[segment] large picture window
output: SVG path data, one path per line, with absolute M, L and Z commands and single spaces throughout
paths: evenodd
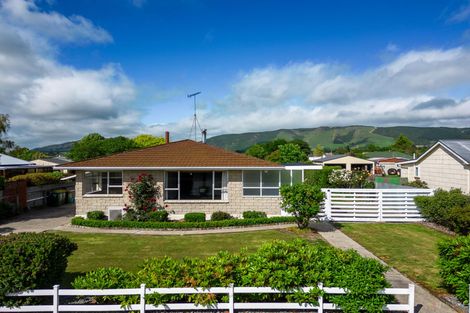
M 227 200 L 227 194 L 226 189 L 227 183 L 227 172 L 209 171 L 197 171 L 193 172 L 185 171 L 165 172 L 165 200 Z
M 118 195 L 122 194 L 122 187 L 123 183 L 122 172 L 114 171 L 108 171 L 104 172 L 85 172 L 84 189 L 83 187 L 84 194 L 93 195 Z
M 243 196 L 279 196 L 279 189 L 281 185 L 291 185 L 303 182 L 303 177 L 302 170 L 253 170 L 243 171 Z

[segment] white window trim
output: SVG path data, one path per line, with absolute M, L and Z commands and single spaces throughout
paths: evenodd
M 124 175 L 123 171 L 90 171 L 91 173 L 96 172 L 100 173 L 99 174 L 99 181 L 103 180 L 102 179 L 102 174 L 106 172 L 107 185 L 106 190 L 106 194 L 96 194 L 96 192 L 101 191 L 102 191 L 102 189 L 94 191 L 88 191 L 81 196 L 86 197 L 96 197 L 94 198 L 103 197 L 121 197 L 123 196 L 123 192 L 122 192 L 124 184 Z M 121 173 L 121 185 L 110 185 L 109 182 L 110 172 Z M 121 188 L 121 193 L 119 194 L 110 194 L 109 191 L 110 186 L 112 188 Z M 84 175 L 84 179 L 86 179 L 86 175 Z
M 415 178 L 420 178 L 420 170 L 419 166 L 416 165 L 414 171 L 415 169 Z
M 291 187 L 293 184 L 293 171 L 301 171 L 301 179 L 303 183 L 305 181 L 304 174 L 304 169 L 286 169 L 284 170 L 276 170 L 279 172 L 278 187 L 263 187 L 262 177 L 265 170 L 252 170 L 259 172 L 260 181 L 260 185 L 255 187 L 245 187 L 244 184 L 244 176 L 245 170 L 242 171 L 242 196 L 244 197 L 251 198 L 255 198 L 260 197 L 267 198 L 271 197 L 272 198 L 276 198 L 280 197 L 280 193 L 279 195 L 263 195 L 263 189 L 279 189 L 282 185 L 282 171 L 288 171 L 290 175 L 290 181 L 289 183 Z M 245 195 L 243 191 L 245 189 L 259 189 L 261 194 L 257 195 Z M 270 171 L 269 169 L 265 171 Z
M 196 203 L 207 202 L 214 203 L 218 202 L 220 203 L 224 203 L 228 202 L 228 196 L 227 199 L 223 199 L 224 195 L 227 191 L 227 186 L 223 187 L 223 176 L 224 171 L 217 171 L 214 170 L 210 171 L 202 171 L 205 172 L 212 172 L 212 199 L 181 199 L 180 186 L 180 181 L 181 171 L 165 171 L 164 180 L 164 201 L 168 203 L 192 203 L 192 202 Z M 177 187 L 167 188 L 166 185 L 168 178 L 168 172 L 177 172 L 178 176 Z M 215 172 L 222 172 L 222 184 L 220 188 L 215 188 Z M 170 191 L 173 190 L 178 190 L 178 199 L 167 199 L 167 195 L 166 191 Z M 215 199 L 215 191 L 219 190 L 221 191 L 221 199 Z M 228 181 L 228 171 L 227 173 L 227 183 Z M 182 171 L 185 172 L 192 172 L 190 171 Z

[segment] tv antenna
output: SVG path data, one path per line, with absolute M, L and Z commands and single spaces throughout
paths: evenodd
M 200 91 L 192 94 L 187 95 L 188 98 L 193 98 L 194 102 L 194 112 L 192 125 L 190 130 L 189 137 L 191 140 L 192 136 L 194 130 L 194 140 L 197 141 L 198 127 L 201 134 L 203 130 L 202 129 L 197 118 L 197 104 L 196 99 L 197 95 L 201 94 L 201 92 Z

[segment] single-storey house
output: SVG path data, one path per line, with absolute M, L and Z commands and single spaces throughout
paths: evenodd
M 452 188 L 458 188 L 466 193 L 470 193 L 470 140 L 440 140 L 430 148 L 417 159 L 400 163 L 402 177 L 406 178 L 410 181 L 421 180 L 427 183 L 430 188 L 440 188 L 448 190 Z
M 375 163 L 375 174 L 390 175 L 395 175 L 397 172 L 400 173 L 400 168 L 399 163 L 407 161 L 407 160 L 400 157 L 394 157 L 390 158 L 385 158 L 369 159 L 370 161 L 374 161 Z
M 300 165 L 287 168 L 280 164 L 229 151 L 203 143 L 187 140 L 182 140 L 157 146 L 125 152 L 103 157 L 82 161 L 68 163 L 55 167 L 56 169 L 74 171 L 76 175 L 76 187 L 75 198 L 77 215 L 85 215 L 88 211 L 101 210 L 106 212 L 108 208 L 123 207 L 130 202 L 125 187 L 141 173 L 152 174 L 161 190 L 160 204 L 178 217 L 189 212 L 202 212 L 210 214 L 216 211 L 223 211 L 237 216 L 248 210 L 264 211 L 269 215 L 281 215 L 279 189 L 282 184 L 291 184 L 303 181 L 303 169 Z
M 319 158 L 314 159 L 313 162 L 315 164 L 319 164 L 323 166 L 338 166 L 344 169 L 349 170 L 365 170 L 373 174 L 374 172 L 374 168 L 375 162 L 356 157 L 347 155 L 332 155 L 330 156 L 326 156 Z
M 42 172 L 48 172 L 52 171 L 52 166 L 46 166 L 34 164 L 33 162 L 26 161 L 21 159 L 4 154 L 0 154 L 0 175 L 6 178 L 10 178 L 14 176 L 21 175 L 29 173 Z

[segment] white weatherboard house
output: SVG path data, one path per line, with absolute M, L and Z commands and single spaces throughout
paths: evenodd
M 270 215 L 281 215 L 279 189 L 282 184 L 291 184 L 303 181 L 304 169 L 311 169 L 315 166 L 286 166 L 218 148 L 210 145 L 189 140 L 182 140 L 157 146 L 120 153 L 104 157 L 59 165 L 56 169 L 76 171 L 76 215 L 85 215 L 88 211 L 100 210 L 105 212 L 110 208 L 121 208 L 130 203 L 125 187 L 141 173 L 151 174 L 162 192 L 161 205 L 178 216 L 191 212 L 202 212 L 210 214 L 216 211 L 223 211 L 238 216 L 245 211 L 254 210 L 263 211 Z
M 401 169 L 401 176 L 411 181 L 420 180 L 426 182 L 430 188 L 441 188 L 447 190 L 454 188 L 458 188 L 466 193 L 470 193 L 470 140 L 440 140 L 418 158 L 413 160 L 400 163 Z

